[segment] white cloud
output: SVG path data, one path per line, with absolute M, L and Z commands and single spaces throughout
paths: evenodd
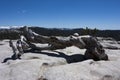
M 28 11 L 26 10 L 21 10 L 17 12 L 20 14 L 24 14 Z

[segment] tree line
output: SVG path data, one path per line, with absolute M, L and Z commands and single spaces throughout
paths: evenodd
M 67 36 L 71 35 L 75 33 L 79 33 L 81 35 L 89 35 L 99 37 L 111 37 L 117 40 L 120 40 L 120 30 L 100 30 L 96 28 L 92 29 L 91 29 L 87 27 L 85 29 L 83 28 L 70 29 L 64 28 L 65 29 L 58 28 L 60 29 L 56 28 L 50 28 L 36 27 L 28 27 L 31 29 L 35 32 L 41 35 L 48 36 Z M 22 28 L 12 29 L 0 29 L 0 37 L 1 41 L 3 39 L 18 39 L 20 34 L 22 34 L 23 28 L 21 27 Z

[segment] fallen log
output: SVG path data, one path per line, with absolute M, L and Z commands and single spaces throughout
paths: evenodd
M 48 43 L 49 45 L 49 46 L 42 48 L 34 46 L 36 45 L 32 46 L 31 47 L 31 48 L 35 48 L 39 50 L 51 50 L 62 49 L 73 45 L 81 49 L 87 49 L 85 53 L 86 58 L 90 59 L 99 60 L 108 60 L 108 57 L 106 53 L 105 55 L 105 51 L 101 44 L 100 44 L 96 38 L 91 36 L 87 37 L 82 37 L 78 35 L 72 35 L 68 37 L 61 38 L 53 36 L 47 37 L 49 36 L 43 36 L 36 33 L 29 29 L 27 28 L 29 27 L 24 27 L 24 36 L 26 37 L 27 41 L 27 42 L 30 46 L 32 43 Z

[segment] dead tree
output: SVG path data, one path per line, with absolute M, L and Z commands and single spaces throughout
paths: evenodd
M 16 50 L 17 52 L 17 50 L 13 44 L 12 40 L 10 40 L 9 43 L 9 45 L 12 49 L 14 54 L 17 54 Z
M 24 27 L 24 36 L 26 37 L 27 41 L 28 44 L 35 43 L 48 43 L 51 45 L 45 48 L 44 47 L 43 50 L 45 49 L 50 50 L 61 49 L 74 45 L 80 48 L 85 48 L 85 43 L 81 40 L 83 39 L 73 36 L 68 37 L 60 38 L 53 36 L 50 37 L 37 34 L 31 30 L 29 29 L 27 28 L 29 27 Z M 41 49 L 43 49 L 41 48 L 39 48 Z
M 63 49 L 65 48 L 73 45 L 81 49 L 86 49 L 85 55 L 87 59 L 102 60 L 108 60 L 108 57 L 106 53 L 105 55 L 105 51 L 102 46 L 95 37 L 90 36 L 88 37 L 83 37 L 74 35 L 67 37 L 62 38 L 53 36 L 47 37 L 49 36 L 46 36 L 40 35 L 34 32 L 30 29 L 27 28 L 29 27 L 24 27 L 23 34 L 25 36 L 26 40 L 21 39 L 21 43 L 20 43 L 22 47 L 19 47 L 21 48 L 17 50 L 19 51 L 22 55 L 25 49 L 24 46 L 26 46 L 27 44 L 28 48 L 39 50 L 50 50 Z M 42 48 L 43 47 L 38 47 L 32 43 L 48 43 L 49 45 L 49 46 Z M 23 44 L 24 43 L 26 44 Z
M 18 45 L 16 49 L 16 45 L 15 47 L 11 39 L 10 41 L 9 41 L 9 46 L 11 47 L 14 54 L 13 54 L 11 58 L 14 59 L 20 59 L 20 55 L 23 53 L 18 49 Z M 17 42 L 18 42 L 18 41 L 17 40 Z

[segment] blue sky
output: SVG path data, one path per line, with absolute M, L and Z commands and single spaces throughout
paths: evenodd
M 103 29 L 120 29 L 120 0 L 0 0 L 0 26 L 19 26 L 23 25 L 32 26 L 38 26 L 50 28 L 86 28 L 84 27 Z

